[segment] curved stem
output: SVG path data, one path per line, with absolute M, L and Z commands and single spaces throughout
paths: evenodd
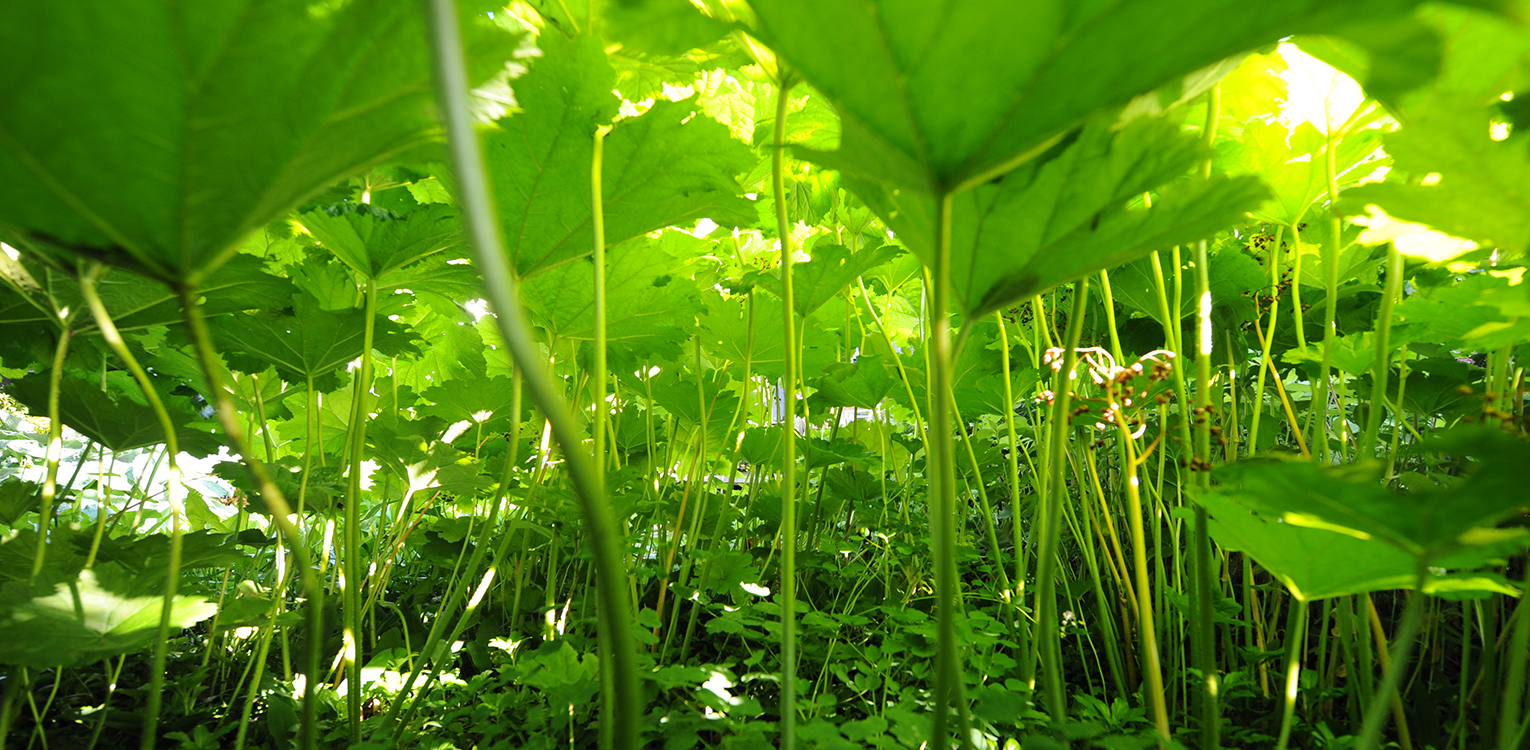
M 1373 369 L 1372 401 L 1366 427 L 1356 454 L 1361 461 L 1372 458 L 1383 414 L 1385 410 L 1386 391 L 1390 369 L 1390 331 L 1393 307 L 1402 290 L 1403 261 L 1394 245 L 1388 244 L 1386 265 L 1386 283 L 1375 326 L 1375 345 Z
M 299 739 L 300 750 L 311 750 L 316 742 L 317 720 L 316 682 L 321 678 L 320 658 L 321 654 L 323 589 L 311 566 L 305 538 L 295 521 L 288 503 L 250 447 L 236 408 L 223 383 L 216 353 L 193 287 L 183 285 L 177 290 L 188 331 L 198 355 L 200 365 L 222 429 L 233 445 L 234 451 L 243 457 L 271 514 L 272 523 L 290 546 L 303 590 L 307 600 L 307 634 L 310 644 L 306 666 L 302 722 Z
M 1396 635 L 1388 661 L 1384 669 L 1383 678 L 1365 711 L 1362 729 L 1355 747 L 1359 750 L 1380 750 L 1381 736 L 1387 715 L 1411 657 L 1422 624 L 1425 595 L 1423 591 L 1427 575 L 1427 566 L 1420 560 L 1417 564 L 1414 589 L 1409 592 L 1401 628 Z
M 518 291 L 502 243 L 487 178 L 469 108 L 467 74 L 454 0 L 427 0 L 438 93 L 445 118 L 464 218 L 497 326 L 522 374 L 526 389 L 548 420 L 551 434 L 560 445 L 581 509 L 596 572 L 598 623 L 608 643 L 612 671 L 613 741 L 617 750 L 632 750 L 640 744 L 644 707 L 633 646 L 632 611 L 622 553 L 623 540 L 602 492 L 590 456 L 584 452 L 580 432 L 552 378 L 519 302 Z
M 1130 426 L 1121 410 L 1117 409 L 1115 413 L 1117 429 L 1123 452 L 1122 463 L 1124 469 L 1133 548 L 1134 581 L 1137 591 L 1139 623 L 1145 660 L 1144 668 L 1148 681 L 1153 721 L 1159 734 L 1160 746 L 1166 746 L 1172 738 L 1169 723 L 1162 671 L 1160 651 L 1152 603 L 1152 590 L 1148 571 L 1147 544 L 1144 526 L 1138 470 L 1140 462 Z
M 80 277 L 80 289 L 102 335 L 110 348 L 124 362 L 143 392 L 165 435 L 167 463 L 169 475 L 166 487 L 166 499 L 172 515 L 166 576 L 161 614 L 153 655 L 148 698 L 140 744 L 141 750 L 152 750 L 157 741 L 157 728 L 162 702 L 165 666 L 172 608 L 177 590 L 182 552 L 182 530 L 181 520 L 184 510 L 178 497 L 179 477 L 177 462 L 178 442 L 174 424 L 156 388 L 125 343 L 100 298 L 96 288 L 97 279 L 104 269 L 98 264 Z
M 59 402 L 64 363 L 72 336 L 72 329 L 66 325 L 60 335 L 49 376 L 48 415 L 49 424 L 48 441 L 46 452 L 46 471 L 41 497 L 36 547 L 30 579 L 34 581 L 45 563 L 46 547 L 53 506 L 57 495 L 57 473 L 62 451 L 62 425 Z

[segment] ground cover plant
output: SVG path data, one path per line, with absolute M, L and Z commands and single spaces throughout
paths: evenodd
M 1519 121 L 1530 116 L 1530 8 L 1519 2 L 1124 0 L 1116 3 L 846 0 L 531 0 L 41 4 L 0 0 L 0 412 L 0 748 L 910 748 L 1530 748 L 1526 396 L 1530 158 Z

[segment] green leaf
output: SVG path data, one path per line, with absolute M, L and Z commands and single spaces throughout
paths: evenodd
M 461 242 L 461 227 L 455 210 L 449 206 L 435 205 L 419 208 L 402 217 L 364 204 L 345 203 L 303 214 L 297 221 L 345 264 L 365 278 L 381 278 L 391 272 L 438 253 Z
M 1530 155 L 1526 154 L 1523 136 L 1495 142 L 1490 135 L 1491 111 L 1463 97 L 1442 95 L 1412 111 L 1404 127 L 1384 137 L 1385 150 L 1392 155 L 1396 172 L 1430 180 L 1368 184 L 1346 191 L 1341 206 L 1351 213 L 1363 213 L 1366 206 L 1375 204 L 1394 218 L 1426 225 L 1444 233 L 1521 254 L 1530 242 L 1530 169 Z
M 809 382 L 817 391 L 808 398 L 812 411 L 819 413 L 821 409 L 837 407 L 853 407 L 863 409 L 873 409 L 900 383 L 878 356 L 867 355 L 859 357 L 854 363 L 835 363 L 824 368 L 824 375 Z
M 794 309 L 800 317 L 808 317 L 836 296 L 859 277 L 891 261 L 903 253 L 895 246 L 883 245 L 874 240 L 855 254 L 842 245 L 817 245 L 811 248 L 811 259 L 804 263 L 794 263 L 792 271 Z M 762 285 L 780 295 L 780 282 L 778 276 L 766 276 L 761 279 Z
M 604 12 L 605 25 L 602 30 L 603 36 L 643 53 L 659 55 L 679 55 L 689 50 L 706 46 L 727 34 L 732 26 L 701 13 L 696 6 L 687 0 L 618 0 L 609 4 Z
M 511 379 L 502 376 L 490 377 L 479 376 L 475 378 L 462 378 L 421 391 L 421 397 L 430 403 L 416 407 L 420 415 L 439 417 L 448 424 L 463 420 L 474 422 L 476 426 L 465 433 L 470 435 L 480 429 L 486 434 L 509 431 L 516 417 L 512 412 L 513 390 Z M 530 399 L 523 399 L 527 406 Z
M 1309 602 L 1339 596 L 1386 590 L 1415 588 L 1416 562 L 1412 556 L 1397 547 L 1375 540 L 1362 540 L 1347 534 L 1284 522 L 1278 518 L 1265 518 L 1253 513 L 1230 496 L 1214 492 L 1200 498 L 1212 516 L 1209 529 L 1219 545 L 1226 549 L 1246 551 L 1263 567 L 1277 577 L 1300 601 Z M 1454 593 L 1472 590 L 1517 594 L 1516 590 L 1483 577 L 1463 581 L 1430 574 L 1426 580 L 1425 592 L 1433 594 L 1448 590 Z
M 1133 259 L 1150 251 L 1203 238 L 1237 221 L 1268 194 L 1258 181 L 1249 177 L 1196 179 L 1163 187 L 1151 208 L 1130 207 L 1130 201 L 1181 176 L 1208 154 L 1200 143 L 1163 120 L 1138 120 L 1117 135 L 1107 122 L 1097 121 L 1086 128 L 1076 141 L 993 182 L 957 196 L 953 204 L 951 265 L 954 298 L 964 315 L 980 317 L 1067 280 Z M 888 189 L 846 178 L 848 182 L 928 266 L 933 260 L 934 197 L 917 191 Z
M 485 141 L 486 161 L 495 177 L 494 193 L 507 245 L 517 271 L 528 278 L 590 253 L 593 242 L 590 179 L 595 128 L 610 122 L 618 110 L 614 74 L 598 39 L 587 36 L 565 42 L 546 34 L 543 59 L 515 87 L 523 113 L 500 121 L 499 131 Z M 605 239 L 609 247 L 669 225 L 693 224 L 706 216 L 721 224 L 745 224 L 753 212 L 733 176 L 751 168 L 756 160 L 746 147 L 730 138 L 726 128 L 696 111 L 694 99 L 680 102 L 660 101 L 640 116 L 619 121 L 604 140 L 602 176 Z
M 232 368 L 254 373 L 273 365 L 282 379 L 295 383 L 307 383 L 311 378 L 320 391 L 334 391 L 341 383 L 339 371 L 348 363 L 361 356 L 365 337 L 365 313 L 360 310 L 332 312 L 321 309 L 318 300 L 300 293 L 292 301 L 293 314 L 267 313 L 229 316 L 209 321 L 213 337 Z M 404 327 L 380 316 L 375 322 L 374 348 L 388 356 L 410 351 L 413 337 Z
M 0 523 L 12 526 L 23 514 L 40 509 L 40 485 L 12 476 L 0 481 Z
M 157 417 L 137 385 L 125 372 L 117 371 L 104 392 L 99 380 L 85 378 L 67 372 L 61 377 L 59 409 L 62 421 L 71 428 L 116 452 L 164 444 L 165 433 Z M 190 454 L 204 456 L 218 451 L 220 441 L 209 432 L 195 428 L 191 424 L 201 421 L 187 398 L 160 394 L 175 426 L 179 449 Z M 8 390 L 34 414 L 47 414 L 49 385 L 47 372 L 43 372 L 12 382 Z
M 647 353 L 678 356 L 679 345 L 689 337 L 701 308 L 698 289 L 663 242 L 644 237 L 610 248 L 606 258 L 606 303 L 607 341 L 639 357 Z M 594 339 L 594 265 L 588 258 L 579 259 L 525 280 L 521 294 L 535 321 L 559 340 L 589 341 Z
M 864 2 L 857 0 L 753 0 L 763 39 L 838 107 L 844 125 L 843 146 L 831 154 L 812 154 L 813 159 L 863 180 L 938 193 L 1004 173 L 1098 111 L 1179 80 L 1226 57 L 1297 32 L 1322 33 L 1356 20 L 1373 20 L 1405 13 L 1414 3 L 1403 0 L 1328 1 L 1278 0 L 1252 5 L 1231 0 L 1196 0 L 1167 7 L 1151 0 L 1083 4 L 1061 0 L 1016 5 L 967 0 L 924 3 Z
M 148 646 L 156 635 L 164 606 L 164 596 L 147 592 L 159 585 L 142 586 L 113 563 L 104 563 L 80 572 L 75 579 L 49 586 L 32 587 L 19 581 L 0 586 L 0 663 L 40 668 L 72 666 L 91 663 L 104 657 L 133 652 Z M 200 596 L 176 596 L 171 607 L 170 626 L 178 631 L 213 615 L 218 607 Z
M 1523 478 L 1518 468 L 1530 460 L 1530 445 L 1492 430 L 1471 430 L 1428 439 L 1419 449 L 1468 456 L 1473 460 L 1467 476 L 1448 487 L 1397 494 L 1378 483 L 1363 466 L 1323 467 L 1309 461 L 1251 460 L 1217 469 L 1217 478 L 1238 488 L 1223 491 L 1248 506 L 1298 525 L 1340 531 L 1359 538 L 1377 538 L 1425 560 L 1474 544 L 1468 533 L 1480 527 L 1490 527 L 1524 507 Z
M 18 242 L 53 253 L 100 258 L 169 282 L 196 283 L 232 255 L 243 238 L 336 180 L 415 153 L 440 138 L 424 14 L 409 4 L 372 0 L 317 6 L 296 0 L 251 0 L 213 5 L 167 6 L 155 0 L 132 0 L 118 5 L 68 9 L 50 4 L 8 3 L 0 41 L 0 96 L 8 103 L 0 119 L 0 182 L 7 186 L 0 227 Z M 500 71 L 515 47 L 501 28 L 471 21 L 475 81 Z

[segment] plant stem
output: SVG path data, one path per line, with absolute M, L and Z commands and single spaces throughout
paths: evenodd
M 1220 743 L 1219 679 L 1216 669 L 1213 600 L 1215 587 L 1207 510 L 1197 501 L 1194 505 L 1194 527 L 1192 531 L 1192 560 L 1194 564 L 1194 609 L 1195 628 L 1193 642 L 1195 664 L 1206 687 L 1201 694 L 1202 744 L 1204 750 L 1217 750 Z M 1210 488 L 1211 356 L 1213 339 L 1211 322 L 1212 300 L 1209 282 L 1209 265 L 1207 241 L 1201 240 L 1196 249 L 1196 276 L 1198 303 L 1196 364 L 1197 376 L 1194 452 L 1197 460 L 1191 468 L 1195 494 Z M 1207 118 L 1202 137 L 1209 148 L 1214 142 L 1220 105 L 1220 89 L 1217 85 L 1208 93 Z M 1201 167 L 1202 176 L 1209 179 L 1211 166 L 1209 159 Z
M 30 578 L 34 582 L 44 565 L 52 511 L 57 495 L 57 472 L 62 453 L 62 424 L 60 412 L 60 393 L 64 364 L 73 330 L 66 324 L 60 335 L 49 375 L 48 412 L 48 441 L 46 451 L 46 472 L 42 489 L 37 535 L 37 543 Z
M 785 198 L 785 122 L 788 111 L 788 95 L 791 85 L 783 71 L 777 83 L 772 159 L 772 186 L 780 248 L 781 281 L 783 312 L 783 383 L 782 388 L 784 419 L 782 434 L 782 498 L 780 594 L 781 618 L 781 684 L 780 726 L 783 750 L 794 750 L 796 746 L 796 627 L 795 612 L 796 590 L 795 550 L 797 541 L 795 428 L 797 385 L 797 375 L 792 268 L 793 259 L 790 244 L 790 225 Z
M 1285 687 L 1282 720 L 1276 750 L 1283 750 L 1287 748 L 1294 717 L 1307 621 L 1306 601 L 1294 597 L 1288 606 L 1287 644 L 1286 665 L 1287 671 Z
M 613 686 L 609 700 L 613 708 L 614 746 L 620 750 L 633 750 L 641 743 L 641 721 L 645 703 L 640 690 L 632 634 L 632 606 L 627 594 L 621 537 L 570 412 L 553 385 L 546 358 L 540 353 L 518 298 L 518 291 L 504 252 L 488 182 L 470 112 L 464 55 L 454 0 L 427 0 L 438 91 L 446 123 L 464 216 L 495 321 L 523 377 L 526 388 L 549 422 L 551 432 L 561 447 L 580 506 L 596 569 L 599 628 L 609 635 L 609 653 L 602 655 L 612 662 Z
M 1402 290 L 1403 261 L 1394 245 L 1389 243 L 1387 251 L 1385 291 L 1382 296 L 1375 326 L 1375 342 L 1371 404 L 1366 426 L 1356 454 L 1361 462 L 1373 458 L 1374 449 L 1385 407 L 1386 391 L 1390 369 L 1390 332 L 1393 307 Z
M 347 426 L 349 474 L 345 507 L 345 547 L 343 599 L 344 605 L 344 626 L 342 640 L 344 671 L 347 678 L 347 724 L 352 744 L 360 743 L 361 695 L 359 660 L 362 619 L 361 517 L 360 510 L 363 492 L 361 487 L 362 457 L 366 443 L 366 423 L 370 421 L 366 401 L 371 389 L 373 367 L 372 352 L 375 330 L 377 284 L 375 278 L 369 276 L 365 293 L 363 347 L 354 385 L 350 422 Z
M 956 631 L 956 615 L 960 595 L 956 564 L 956 529 L 958 514 L 955 497 L 955 447 L 953 437 L 953 411 L 952 399 L 954 356 L 949 315 L 952 196 L 947 192 L 938 198 L 935 232 L 936 247 L 929 321 L 931 345 L 931 376 L 928 397 L 930 420 L 928 435 L 932 447 L 927 472 L 932 555 L 934 562 L 938 642 L 937 647 L 934 726 L 932 736 L 942 747 L 946 744 L 948 712 L 953 706 L 957 711 L 958 743 L 964 748 L 970 745 L 960 651 Z
M 104 269 L 98 264 L 79 277 L 81 292 L 107 345 L 121 358 L 142 390 L 165 435 L 169 475 L 166 487 L 166 499 L 172 514 L 168 558 L 161 613 L 151 667 L 148 700 L 140 742 L 141 750 L 152 750 L 157 740 L 157 729 L 162 702 L 165 666 L 172 609 L 178 585 L 182 551 L 182 527 L 180 519 L 185 512 L 178 497 L 179 475 L 176 459 L 179 452 L 174 424 L 156 388 L 125 343 L 100 298 L 96 288 L 97 279 Z
M 1073 311 L 1068 321 L 1062 364 L 1048 422 L 1049 438 L 1047 466 L 1046 497 L 1041 521 L 1042 541 L 1038 554 L 1037 610 L 1038 615 L 1037 648 L 1042 665 L 1048 710 L 1054 722 L 1060 724 L 1067 719 L 1066 687 L 1061 672 L 1060 636 L 1056 595 L 1056 580 L 1058 572 L 1057 550 L 1061 531 L 1063 497 L 1066 492 L 1064 469 L 1069 417 L 1073 392 L 1073 370 L 1077 362 L 1077 349 L 1087 308 L 1088 279 L 1075 282 Z
M 1421 559 L 1417 565 L 1414 589 L 1410 591 L 1400 630 L 1396 635 L 1387 663 L 1384 668 L 1382 681 L 1372 696 L 1364 714 L 1364 722 L 1356 744 L 1356 750 L 1378 750 L 1381 746 L 1381 736 L 1388 712 L 1411 657 L 1422 624 L 1425 595 L 1423 591 L 1427 575 L 1427 567 Z
M 272 522 L 291 548 L 304 593 L 307 598 L 308 662 L 306 666 L 302 723 L 299 739 L 300 750 L 311 750 L 316 740 L 317 718 L 316 683 L 321 677 L 320 666 L 323 590 L 310 564 L 306 539 L 293 519 L 290 506 L 250 447 L 235 406 L 222 382 L 219 362 L 193 287 L 183 285 L 178 290 L 184 318 L 199 358 L 199 362 L 222 429 L 233 445 L 235 452 L 242 456 L 271 514 Z

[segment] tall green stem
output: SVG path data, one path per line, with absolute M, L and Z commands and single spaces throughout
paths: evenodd
M 1332 354 L 1336 336 L 1337 295 L 1340 259 L 1342 248 L 1341 221 L 1337 206 L 1338 194 L 1335 151 L 1340 135 L 1331 132 L 1327 136 L 1325 150 L 1325 167 L 1329 204 L 1326 217 L 1329 225 L 1329 239 L 1323 251 L 1325 288 L 1322 358 L 1313 405 L 1318 424 L 1314 437 L 1318 441 L 1319 455 L 1325 462 L 1330 460 L 1331 449 L 1328 438 L 1328 421 L 1332 366 Z
M 263 464 L 252 451 L 236 408 L 222 381 L 221 369 L 194 287 L 180 286 L 178 293 L 184 318 L 198 357 L 221 427 L 239 455 L 243 457 L 271 514 L 272 523 L 291 548 L 307 603 L 308 657 L 306 666 L 302 722 L 299 737 L 299 749 L 311 750 L 316 740 L 317 718 L 316 683 L 321 678 L 320 659 L 322 636 L 323 589 L 310 564 L 307 543 L 284 496 L 269 477 Z
M 644 708 L 633 647 L 632 606 L 628 597 L 622 551 L 623 542 L 569 409 L 554 386 L 544 356 L 540 353 L 518 298 L 518 291 L 506 258 L 469 105 L 467 78 L 455 0 L 427 0 L 438 91 L 446 122 L 464 217 L 497 325 L 522 375 L 527 389 L 548 420 L 551 432 L 561 447 L 581 509 L 594 560 L 598 601 L 598 624 L 610 651 L 604 655 L 612 664 L 612 686 L 606 699 L 613 708 L 613 745 L 620 750 L 634 750 L 641 743 L 641 724 Z
M 377 284 L 375 278 L 369 278 L 365 290 L 363 348 L 354 386 L 350 422 L 347 426 L 348 448 L 348 478 L 345 508 L 345 547 L 343 599 L 345 605 L 342 641 L 344 670 L 347 677 L 347 723 L 352 744 L 360 743 L 361 699 L 361 682 L 358 668 L 362 619 L 362 583 L 361 550 L 362 542 L 360 506 L 362 502 L 361 467 L 366 442 L 366 425 L 369 420 L 365 402 L 370 392 L 373 371 L 372 350 L 375 333 L 376 300 Z
M 936 247 L 929 321 L 931 344 L 931 378 L 928 399 L 930 418 L 928 436 L 932 447 L 927 472 L 932 555 L 934 559 L 938 639 L 937 650 L 934 727 L 932 736 L 942 747 L 946 744 L 948 713 L 953 706 L 957 711 L 960 747 L 969 747 L 970 737 L 955 620 L 959 602 L 959 586 L 956 568 L 956 530 L 958 515 L 955 498 L 955 447 L 953 437 L 952 373 L 954 356 L 949 316 L 952 195 L 946 193 L 939 198 L 936 221 Z
M 1202 742 L 1204 750 L 1217 750 L 1220 740 L 1219 679 L 1216 671 L 1213 599 L 1215 587 L 1207 510 L 1196 501 L 1192 557 L 1194 565 L 1194 614 L 1195 626 L 1194 649 L 1195 664 L 1206 687 L 1201 694 Z M 1196 247 L 1197 321 L 1196 363 L 1197 377 L 1194 441 L 1195 462 L 1192 467 L 1193 485 L 1198 493 L 1208 490 L 1210 485 L 1211 373 L 1211 357 L 1213 338 L 1211 319 L 1212 301 L 1209 280 L 1208 242 L 1201 240 Z M 1208 148 L 1214 143 L 1220 106 L 1220 87 L 1213 87 L 1208 95 L 1207 118 L 1202 137 Z M 1202 164 L 1201 176 L 1210 178 L 1211 165 L 1209 160 Z
M 1388 244 L 1386 270 L 1386 285 L 1380 305 L 1375 326 L 1375 349 L 1373 367 L 1372 397 L 1366 427 L 1356 454 L 1361 461 L 1372 458 L 1386 402 L 1386 391 L 1390 369 L 1390 332 L 1393 307 L 1402 290 L 1403 265 L 1401 256 L 1393 245 Z
M 46 471 L 41 496 L 36 548 L 30 578 L 34 580 L 44 565 L 52 511 L 57 495 L 57 475 L 62 453 L 62 425 L 59 403 L 64 362 L 73 333 L 67 322 L 56 345 L 54 360 L 49 374 L 48 415 L 49 424 L 46 454 Z
M 103 267 L 97 265 L 80 277 L 81 292 L 105 341 L 131 372 L 156 416 L 165 435 L 168 476 L 165 495 L 172 514 L 168 557 L 161 615 L 154 649 L 147 706 L 140 741 L 140 750 L 152 750 L 157 741 L 157 729 L 162 703 L 165 667 L 172 609 L 178 586 L 182 552 L 182 516 L 184 512 L 179 496 L 178 441 L 174 424 L 157 390 L 124 341 L 99 296 L 96 286 Z
M 1290 602 L 1287 631 L 1286 676 L 1282 720 L 1276 750 L 1283 750 L 1287 748 L 1292 727 L 1299 686 L 1299 680 L 1307 620 L 1307 611 L 1306 602 L 1294 596 Z
M 1057 551 L 1062 523 L 1063 496 L 1066 492 L 1065 468 L 1069 418 L 1073 393 L 1073 370 L 1077 363 L 1077 349 L 1087 308 L 1088 279 L 1075 281 L 1073 310 L 1068 322 L 1062 364 L 1048 419 L 1049 433 L 1046 494 L 1041 521 L 1042 541 L 1038 554 L 1037 610 L 1038 615 L 1037 646 L 1041 662 L 1048 709 L 1055 723 L 1061 723 L 1067 719 L 1066 689 L 1061 670 L 1059 616 L 1056 598 L 1056 581 L 1058 570 Z
M 1401 627 L 1394 640 L 1389 660 L 1385 667 L 1382 681 L 1373 695 L 1364 713 L 1364 723 L 1356 745 L 1357 750 L 1379 750 L 1383 726 L 1397 690 L 1407 669 L 1422 624 L 1425 594 L 1423 590 L 1427 575 L 1427 567 L 1421 560 L 1417 565 L 1414 589 L 1408 593 L 1408 599 Z
M 780 723 L 783 750 L 795 750 L 796 661 L 795 580 L 795 548 L 797 543 L 795 425 L 797 385 L 797 373 L 792 272 L 792 253 L 790 245 L 790 225 L 785 197 L 785 123 L 788 112 L 788 93 L 792 85 L 783 71 L 778 82 L 772 157 L 772 185 L 780 247 L 781 279 L 783 310 L 783 398 L 784 420 L 782 440 L 783 447 L 780 597 L 781 611 L 781 655 L 782 661 Z

